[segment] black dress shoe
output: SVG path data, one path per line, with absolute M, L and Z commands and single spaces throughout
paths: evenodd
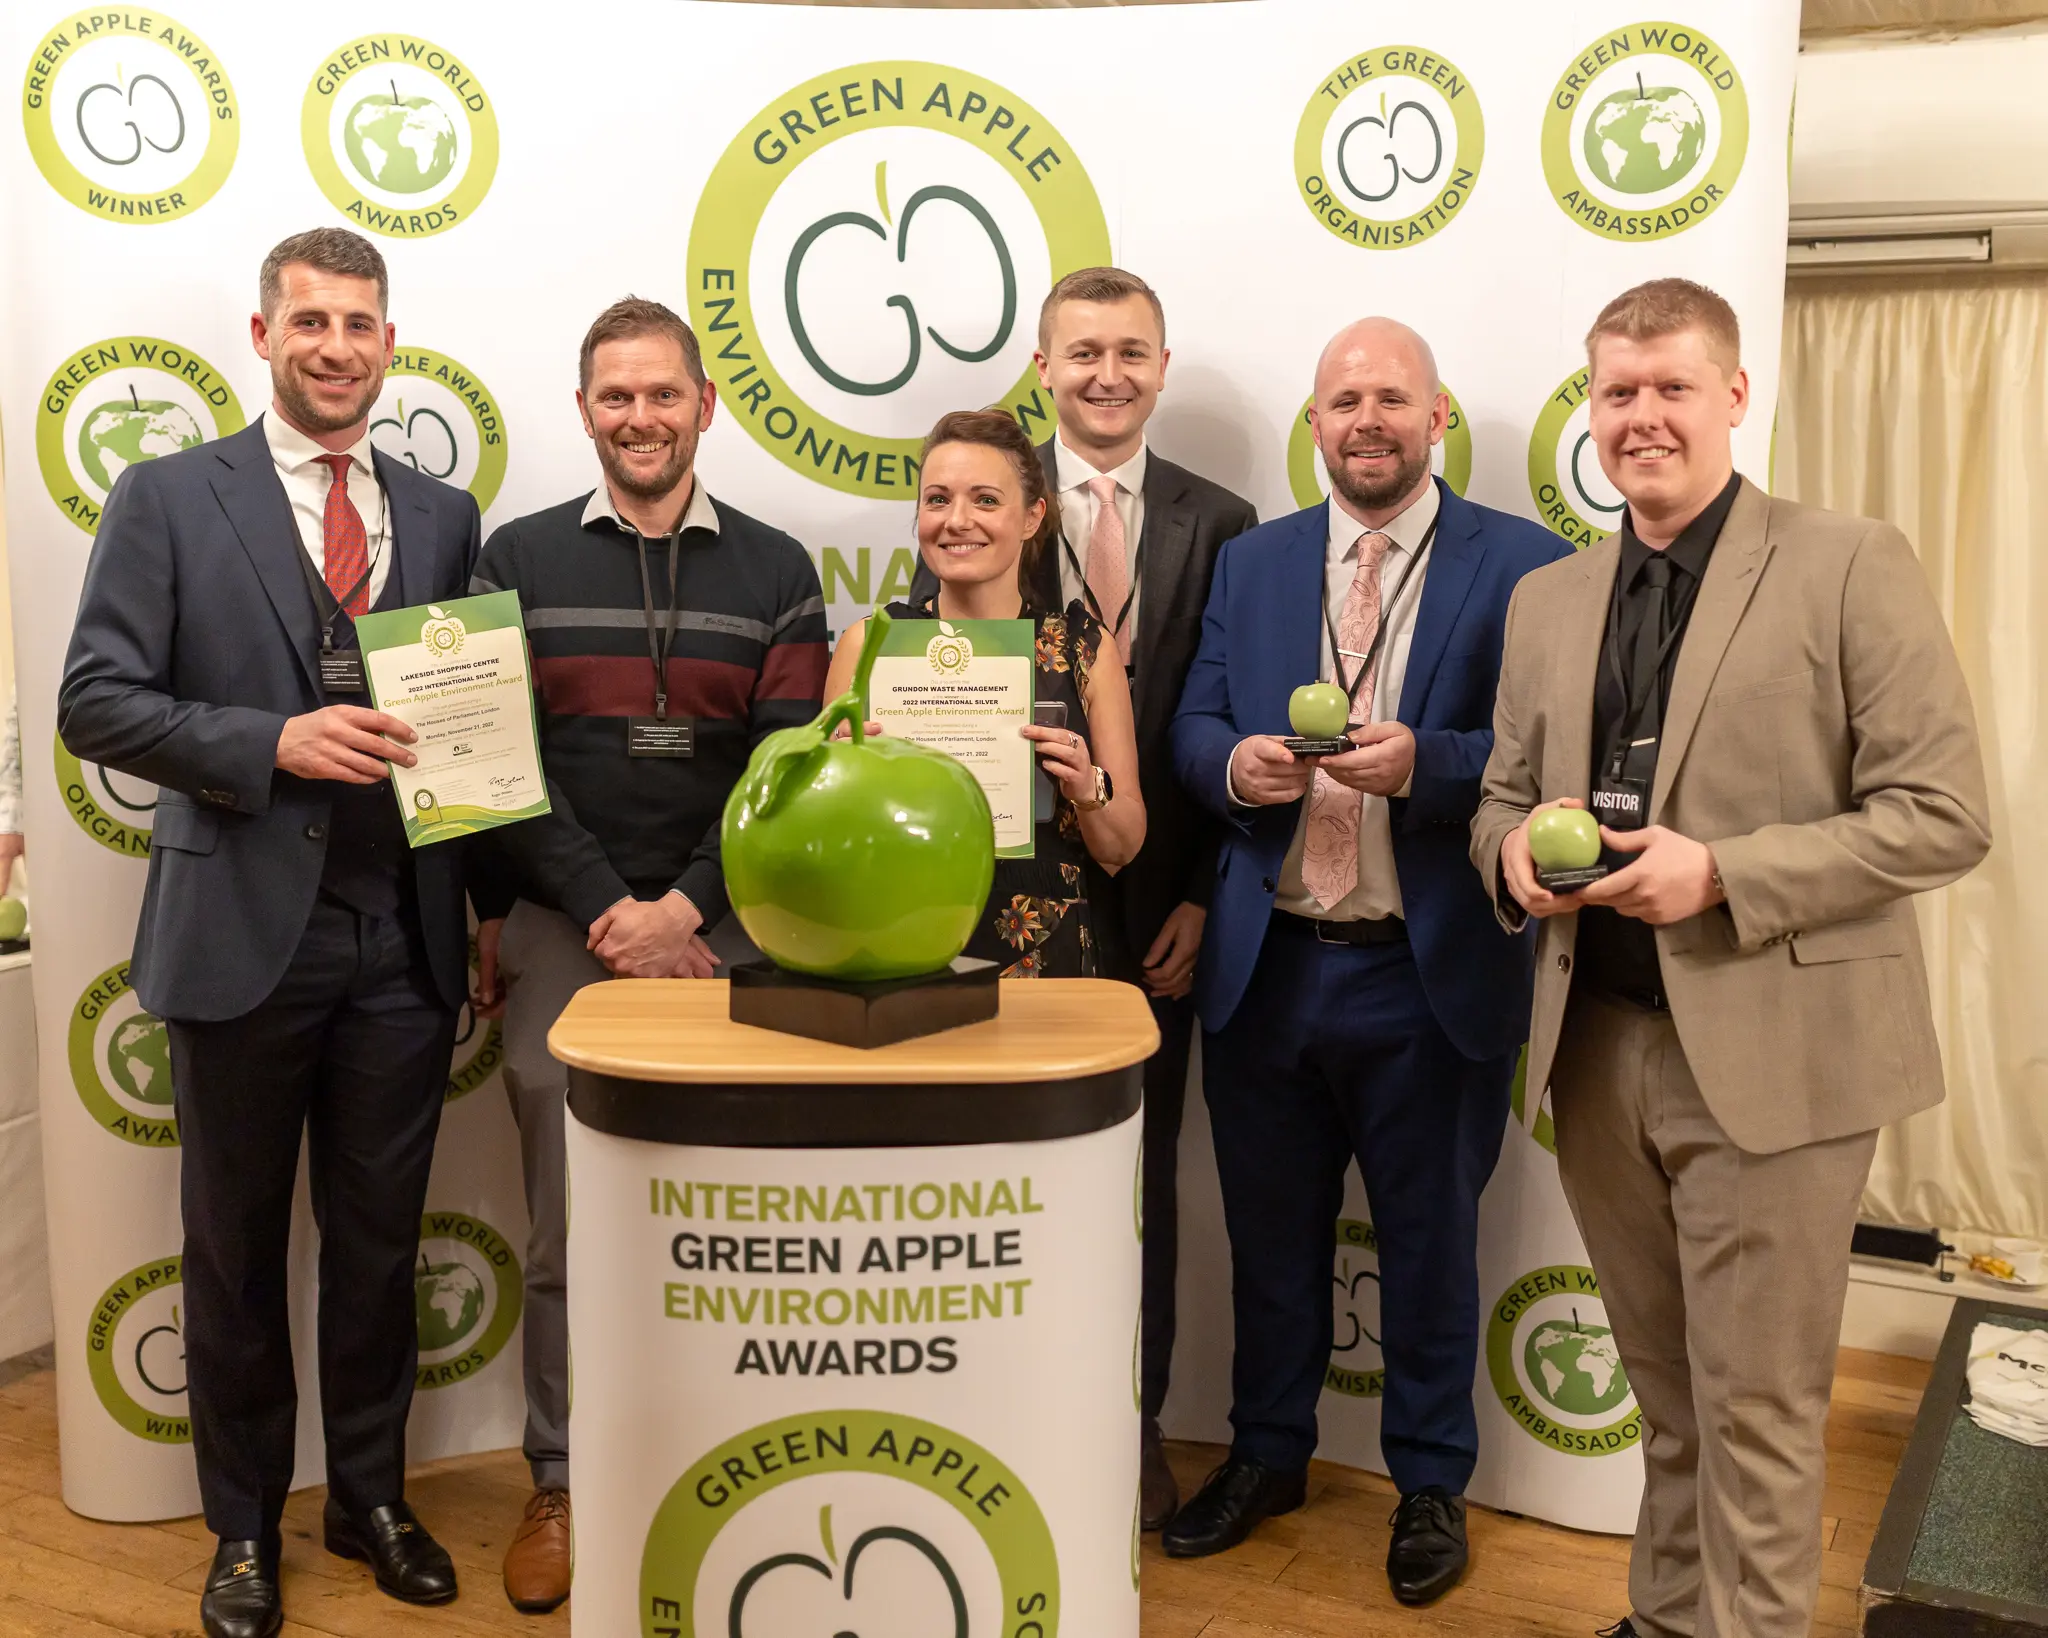
M 1631 1617 L 1625 1616 L 1608 1628 L 1596 1630 L 1595 1638 L 1639 1638 L 1638 1630 L 1634 1628 Z
M 1439 1486 L 1430 1486 L 1403 1496 L 1390 1521 L 1394 1528 L 1386 1566 L 1394 1597 L 1404 1605 L 1421 1605 L 1434 1601 L 1456 1584 L 1467 1566 L 1469 1556 L 1465 1522 L 1466 1506 L 1463 1496 L 1453 1496 Z
M 283 1621 L 276 1548 L 264 1552 L 259 1541 L 220 1539 L 203 1591 L 199 1609 L 205 1638 L 271 1638 L 280 1631 Z
M 1144 1418 L 1141 1440 L 1141 1486 L 1140 1525 L 1145 1532 L 1160 1531 L 1171 1520 L 1179 1504 L 1178 1484 L 1164 1454 L 1162 1435 L 1156 1418 Z
M 342 1557 L 369 1562 L 380 1590 L 407 1603 L 427 1605 L 449 1602 L 457 1596 L 457 1579 L 450 1557 L 417 1521 L 408 1505 L 402 1501 L 377 1508 L 358 1521 L 349 1517 L 331 1495 L 325 1506 L 323 1521 L 326 1550 Z
M 1306 1470 L 1282 1474 L 1251 1459 L 1232 1455 L 1208 1477 L 1199 1493 L 1178 1510 L 1163 1532 L 1162 1545 L 1168 1556 L 1179 1558 L 1209 1556 L 1241 1543 L 1263 1519 L 1294 1511 L 1305 1503 Z

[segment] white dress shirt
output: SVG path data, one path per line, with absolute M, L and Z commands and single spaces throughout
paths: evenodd
M 1059 550 L 1059 581 L 1063 608 L 1078 599 L 1086 606 L 1084 578 L 1098 503 L 1087 486 L 1094 478 L 1108 476 L 1116 482 L 1115 507 L 1124 527 L 1126 560 L 1132 598 L 1124 635 L 1134 646 L 1141 612 L 1142 593 L 1135 570 L 1144 518 L 1143 485 L 1148 453 L 1144 443 L 1130 459 L 1107 473 L 1100 472 L 1055 434 L 1054 447 L 1059 522 L 1071 552 Z M 1119 609 L 1101 610 L 1104 626 L 1116 619 Z
M 679 533 L 701 528 L 715 535 L 719 533 L 719 522 L 716 509 L 703 484 L 693 473 L 691 494 L 679 523 Z M 600 482 L 588 499 L 580 521 L 584 527 L 606 520 L 623 533 L 638 534 L 637 529 L 621 517 L 606 482 Z M 643 538 L 659 540 L 659 536 Z
M 262 417 L 266 440 L 292 511 L 303 548 L 324 581 L 324 518 L 333 475 L 321 458 L 336 452 L 350 456 L 347 492 L 363 522 L 371 574 L 367 591 L 369 607 L 375 607 L 388 580 L 393 553 L 388 548 L 389 508 L 372 463 L 372 445 L 367 431 L 345 451 L 329 451 L 270 411 Z

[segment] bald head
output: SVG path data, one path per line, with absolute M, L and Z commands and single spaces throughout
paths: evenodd
M 1434 356 L 1426 341 L 1410 327 L 1388 318 L 1372 316 L 1349 325 L 1330 340 L 1317 362 L 1311 424 L 1338 503 L 1368 527 L 1381 527 L 1414 501 L 1430 480 L 1431 450 L 1444 436 L 1449 404 L 1441 389 Z
M 1391 318 L 1374 316 L 1354 321 L 1331 338 L 1319 356 L 1314 382 L 1317 399 L 1322 400 L 1326 380 L 1335 372 L 1343 374 L 1359 364 L 1370 364 L 1411 376 L 1417 389 L 1432 396 L 1440 383 L 1433 351 L 1423 337 L 1411 327 Z

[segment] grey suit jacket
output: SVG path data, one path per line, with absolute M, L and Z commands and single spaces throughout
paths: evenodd
M 1673 676 L 1649 819 L 1712 845 L 1728 902 L 1656 932 L 1665 988 L 1688 1062 L 1710 1110 L 1737 1146 L 1759 1154 L 1872 1129 L 1938 1103 L 1944 1091 L 1911 895 L 1958 879 L 1989 847 L 1988 803 L 1973 712 L 1948 633 L 1911 547 L 1896 527 L 1776 500 L 1745 481 L 1708 565 Z M 1507 927 L 1525 919 L 1499 877 L 1501 843 L 1539 801 L 1589 795 L 1594 680 L 1620 548 L 1618 537 L 1525 577 L 1510 605 L 1491 756 L 1470 851 Z M 1569 998 L 1577 917 L 1545 919 L 1539 941 L 1527 1083 L 1545 1085 Z

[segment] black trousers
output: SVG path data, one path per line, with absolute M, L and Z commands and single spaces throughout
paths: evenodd
M 1192 995 L 1170 1000 L 1150 1000 L 1162 1044 L 1144 1067 L 1143 1197 L 1141 1395 L 1143 1415 L 1158 1418 L 1167 1395 L 1176 1334 L 1177 1230 L 1177 1153 L 1182 1125 L 1195 1015 Z
M 414 1389 L 417 1349 L 413 1268 L 456 1021 L 435 988 L 414 916 L 365 916 L 322 894 L 287 971 L 266 1001 L 242 1017 L 220 1022 L 167 1021 L 182 1156 L 183 1274 L 189 1401 L 201 1494 L 208 1526 L 222 1538 L 275 1541 L 293 1471 L 297 1401 L 287 1303 L 287 1243 L 302 1131 L 307 1135 L 311 1199 L 320 1233 L 318 1359 L 329 1485 L 335 1498 L 357 1515 L 402 1498 L 405 1426 Z

